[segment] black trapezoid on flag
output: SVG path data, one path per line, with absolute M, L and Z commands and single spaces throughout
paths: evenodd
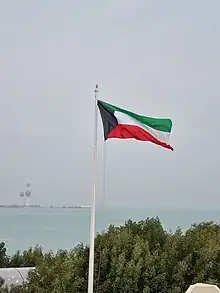
M 118 122 L 115 116 L 114 115 L 114 111 L 106 106 L 105 104 L 98 100 L 97 104 L 99 109 L 103 124 L 104 135 L 104 139 L 107 140 L 108 138 L 109 133 L 118 125 Z

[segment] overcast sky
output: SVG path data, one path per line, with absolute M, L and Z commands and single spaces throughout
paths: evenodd
M 77 1 L 71 0 L 0 1 L 0 203 L 20 203 L 19 192 L 23 190 L 25 183 L 30 179 L 32 186 L 32 203 L 43 204 L 90 204 L 92 188 L 92 169 L 94 118 L 94 87 L 97 82 L 100 87 L 99 98 L 141 114 L 152 116 L 165 116 L 173 119 L 173 130 L 170 141 L 174 149 L 174 153 L 152 144 L 128 140 L 112 140 L 107 142 L 107 179 L 106 184 L 107 194 L 103 196 L 103 134 L 100 116 L 98 122 L 98 176 L 97 205 L 156 207 L 190 207 L 194 205 L 201 208 L 219 206 L 220 202 L 219 167 L 220 161 L 219 117 L 220 101 L 220 0 L 151 0 L 110 0 Z

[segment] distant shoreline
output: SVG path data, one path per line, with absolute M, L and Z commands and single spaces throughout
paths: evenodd
M 51 205 L 47 206 L 35 205 L 26 205 L 28 206 L 22 205 L 18 205 L 15 204 L 11 205 L 0 205 L 0 208 L 56 208 L 67 209 L 65 208 L 72 209 L 85 209 L 90 208 L 92 207 L 88 205 L 88 206 L 81 205 L 65 206 L 55 206 Z

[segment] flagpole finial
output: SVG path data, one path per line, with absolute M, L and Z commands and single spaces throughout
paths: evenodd
M 96 94 L 98 91 L 98 85 L 97 83 L 94 91 Z

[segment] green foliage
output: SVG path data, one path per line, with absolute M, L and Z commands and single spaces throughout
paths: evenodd
M 220 226 L 213 222 L 204 222 L 197 225 L 195 224 L 184 233 L 179 228 L 174 232 L 166 232 L 158 218 L 148 218 L 137 223 L 130 220 L 120 227 L 115 227 L 111 225 L 105 233 L 98 234 L 95 240 L 95 254 L 94 287 L 96 293 L 176 293 L 185 292 L 189 285 L 198 282 L 206 282 L 220 286 Z M 0 248 L 0 265 L 9 267 L 30 266 L 36 266 L 36 270 L 30 273 L 28 281 L 24 286 L 12 288 L 11 293 L 87 293 L 89 248 L 81 243 L 69 252 L 60 250 L 55 254 L 51 252 L 43 254 L 40 246 L 22 253 L 18 252 L 11 258 L 7 257 L 5 247 L 1 243 Z
M 8 266 L 8 258 L 6 254 L 6 249 L 5 244 L 6 243 L 2 242 L 0 244 L 0 267 L 2 267 L 3 268 Z
M 24 251 L 21 255 L 20 251 L 18 251 L 10 258 L 8 263 L 8 267 L 33 267 L 39 264 L 41 261 L 43 257 L 43 254 L 42 247 L 38 246 L 37 245 L 34 249 L 30 248 L 26 251 Z

